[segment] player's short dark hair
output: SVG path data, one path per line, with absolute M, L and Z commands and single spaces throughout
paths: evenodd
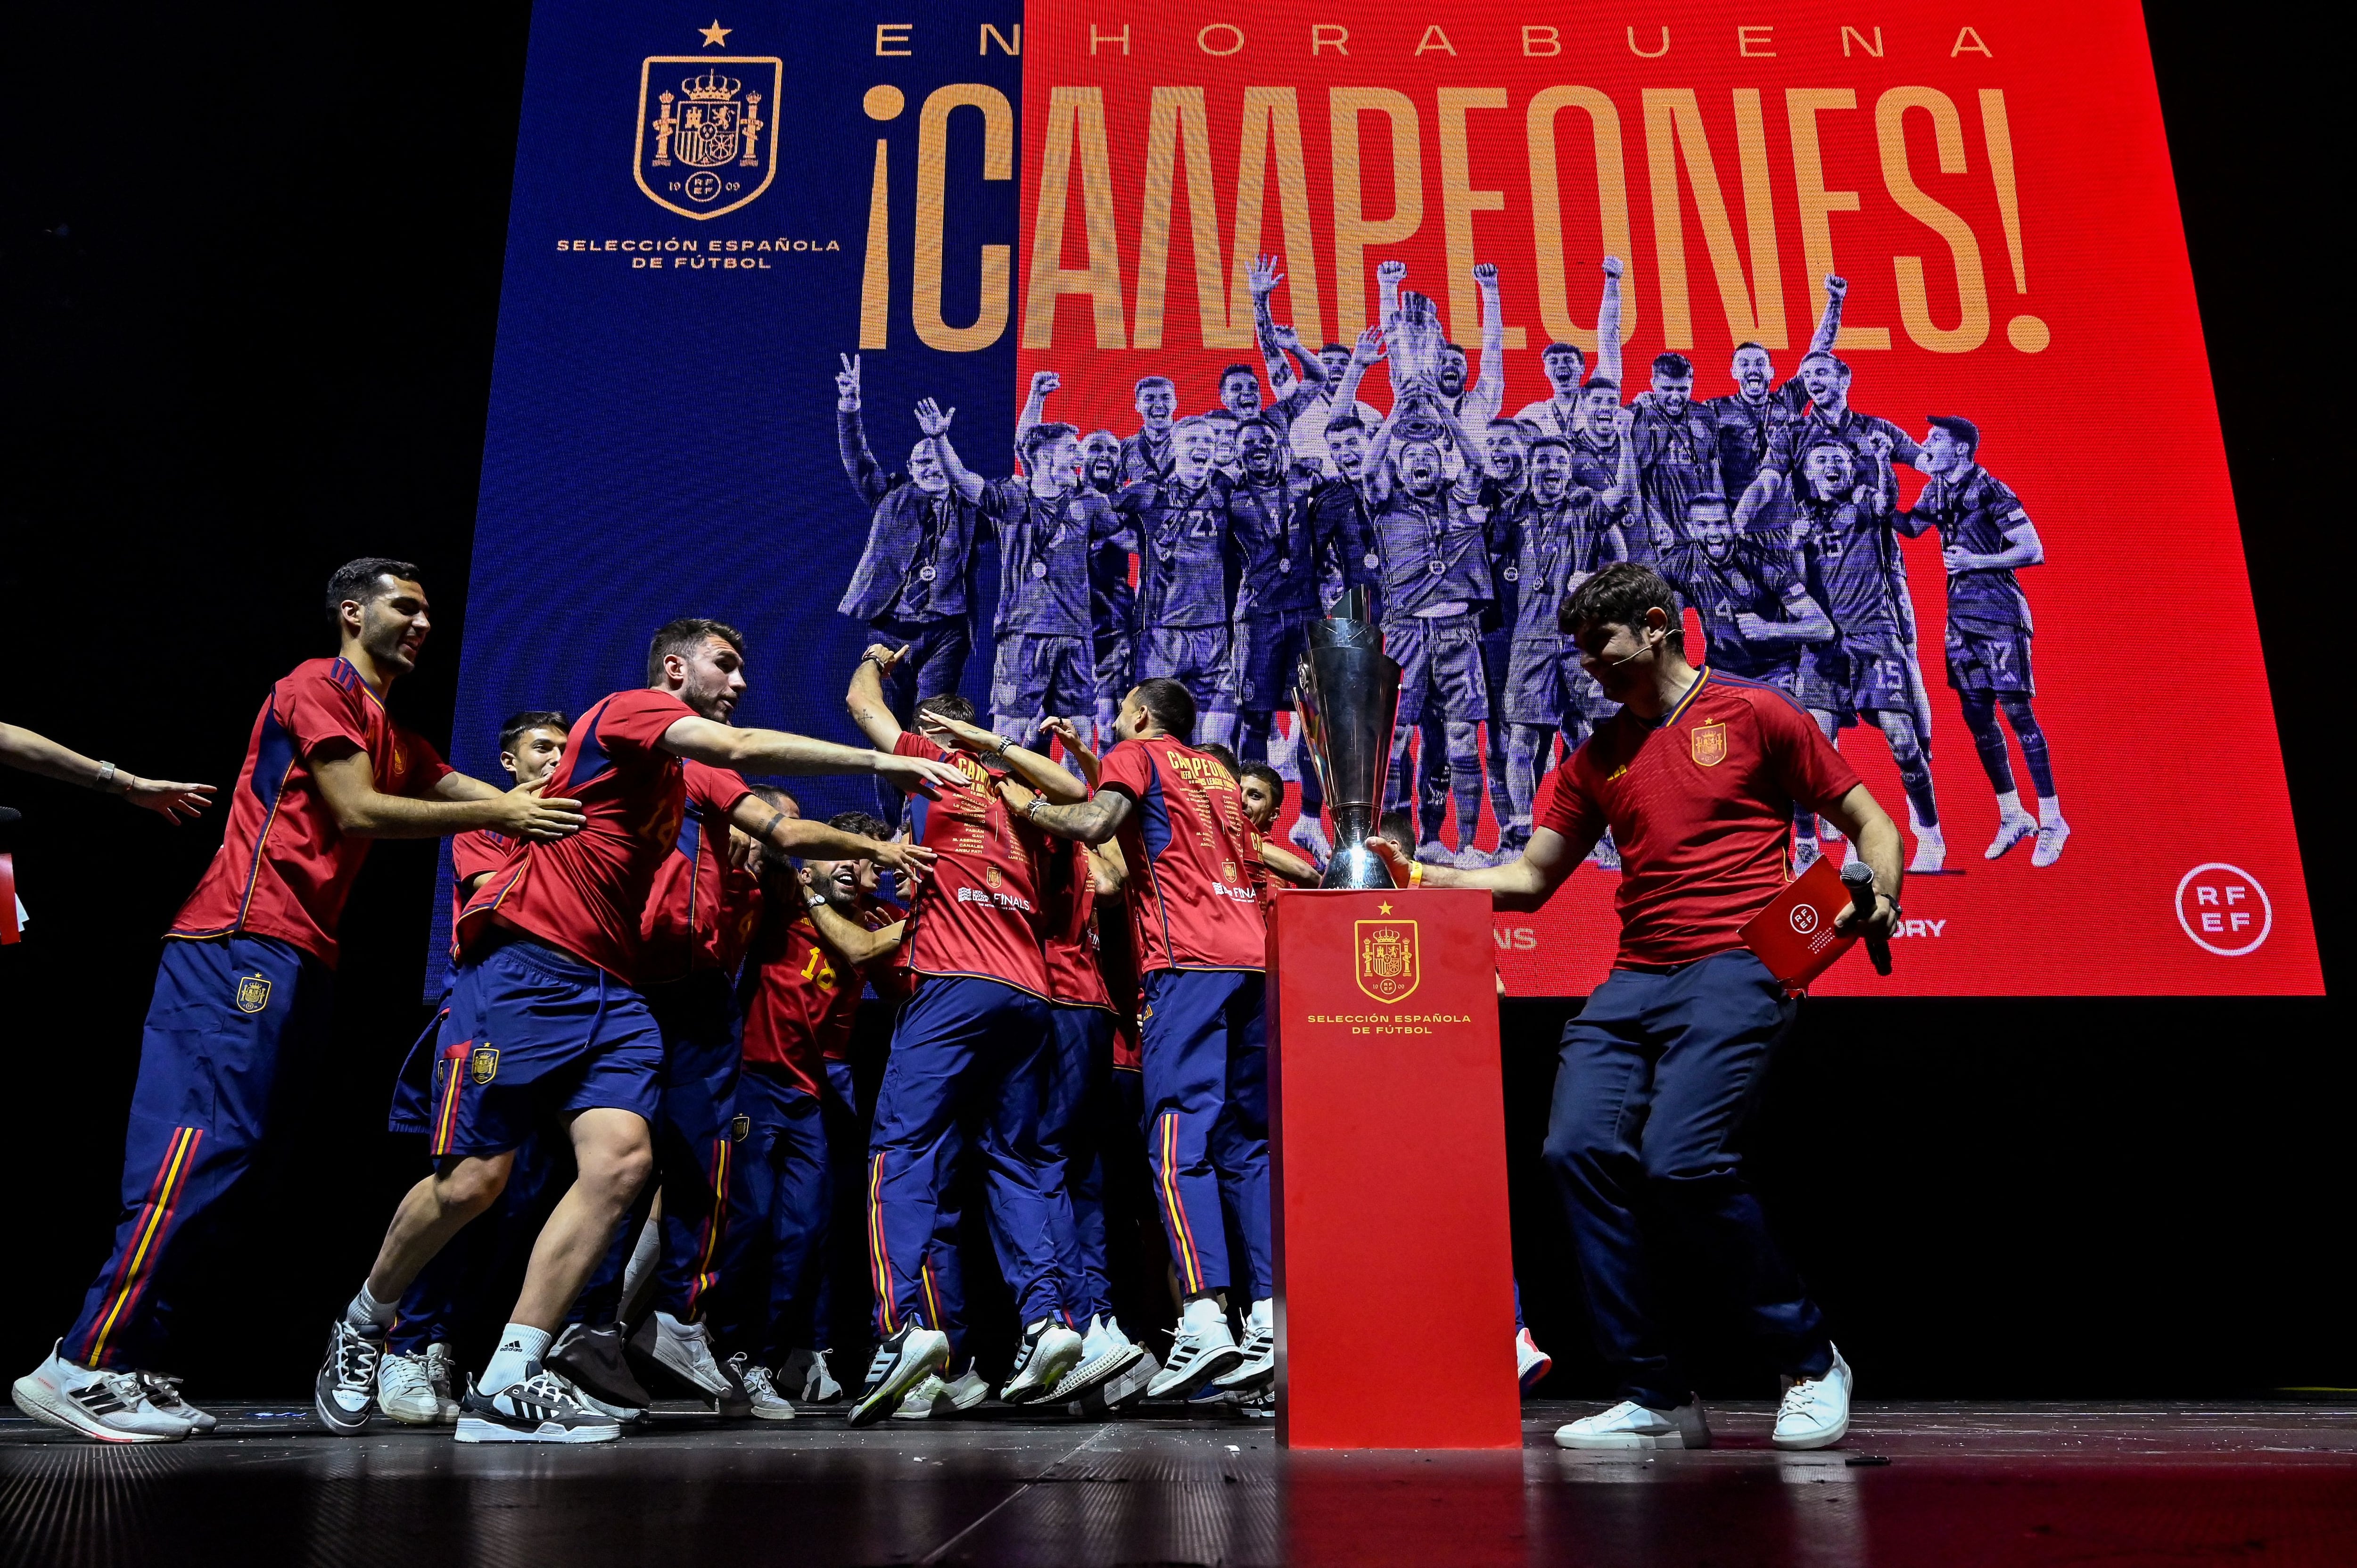
M 1286 798 L 1286 781 L 1282 775 L 1265 762 L 1249 762 L 1242 765 L 1239 777 L 1239 782 L 1245 779 L 1256 779 L 1268 786 L 1276 803 L 1281 808 Z
M 1577 346 L 1564 341 L 1552 341 L 1540 351 L 1543 360 L 1547 357 L 1560 353 L 1567 353 L 1585 363 L 1587 356 Z
M 1205 411 L 1194 418 L 1203 423 L 1225 422 L 1233 424 L 1240 424 L 1240 415 L 1223 405 Z
M 1841 373 L 1846 376 L 1851 373 L 1851 367 L 1829 349 L 1813 349 L 1803 355 L 1801 363 L 1804 364 L 1812 360 L 1822 360 L 1831 364 Z
M 1120 438 L 1109 429 L 1100 429 L 1090 433 L 1083 439 L 1084 448 L 1097 442 L 1101 439 L 1117 448 L 1120 443 Z
M 1467 352 L 1462 346 L 1452 341 L 1444 341 L 1441 347 L 1444 351 L 1454 351 L 1461 357 L 1466 357 Z
M 888 841 L 892 834 L 891 827 L 872 813 L 860 811 L 845 811 L 828 818 L 825 825 L 839 832 L 848 832 L 880 841 Z
M 1168 678 L 1152 678 L 1138 682 L 1135 690 L 1139 703 L 1165 732 L 1184 742 L 1190 739 L 1197 714 L 1196 700 L 1180 682 Z
M 1973 422 L 1960 416 L 1933 415 L 1927 418 L 1930 427 L 1945 431 L 1954 440 L 1967 448 L 1970 454 L 1976 456 L 1981 433 Z
M 1540 448 L 1547 446 L 1559 448 L 1570 454 L 1573 446 L 1568 438 L 1552 434 L 1540 434 L 1531 437 L 1530 451 L 1534 457 Z
M 1612 392 L 1617 395 L 1620 389 L 1620 383 L 1612 379 L 1599 376 L 1587 379 L 1580 389 L 1583 393 L 1600 389 Z
M 511 751 L 516 742 L 532 729 L 551 728 L 562 736 L 569 731 L 570 720 L 562 712 L 552 710 L 522 710 L 508 717 L 500 727 L 498 740 L 499 749 L 503 752 Z
M 1223 387 L 1228 379 L 1238 374 L 1243 375 L 1257 384 L 1260 375 L 1259 371 L 1248 363 L 1235 362 L 1223 367 L 1218 378 L 1218 384 Z
M 1690 515 L 1695 508 L 1712 506 L 1726 509 L 1728 504 L 1726 497 L 1718 493 L 1706 491 L 1689 498 L 1685 507 Z
M 325 596 L 326 609 L 331 624 L 340 624 L 340 606 L 347 601 L 367 602 L 382 596 L 377 587 L 379 579 L 387 577 L 414 582 L 419 581 L 417 568 L 410 563 L 385 557 L 361 557 L 349 562 L 337 569 L 328 581 Z
M 659 683 L 663 678 L 663 661 L 669 655 L 689 655 L 715 636 L 728 643 L 742 660 L 747 655 L 743 634 L 732 626 L 710 618 L 677 618 L 658 628 L 650 644 L 647 663 L 647 682 L 650 686 Z
M 1414 822 L 1405 810 L 1395 809 L 1383 812 L 1379 822 L 1379 835 L 1405 851 L 1412 850 L 1416 843 Z
M 1495 430 L 1501 427 L 1517 434 L 1527 435 L 1532 433 L 1527 423 L 1518 418 L 1501 414 L 1488 421 L 1487 429 Z
M 1558 630 L 1575 638 L 1586 626 L 1609 624 L 1633 628 L 1642 627 L 1646 611 L 1658 607 L 1669 617 L 1669 637 L 1683 639 L 1679 600 L 1666 581 L 1652 567 L 1641 563 L 1624 561 L 1609 564 L 1589 577 L 1562 603 L 1558 616 Z
M 1840 453 L 1856 466 L 1857 455 L 1849 445 L 1835 437 L 1824 436 L 1810 442 L 1801 454 L 1803 464 L 1817 450 L 1831 449 Z
M 971 724 L 976 722 L 977 711 L 972 700 L 958 693 L 942 693 L 922 699 L 915 704 L 914 713 L 918 715 L 931 714 L 957 723 Z
M 1690 378 L 1695 374 L 1692 361 L 1683 355 L 1674 352 L 1664 352 L 1656 356 L 1652 362 L 1652 368 L 1654 373 L 1667 376 L 1673 379 Z
M 799 816 L 801 810 L 800 800 L 789 791 L 776 785 L 764 783 L 749 786 L 749 792 L 773 808 L 781 811 L 790 810 Z
M 1232 779 L 1240 779 L 1241 766 L 1232 749 L 1227 745 L 1218 742 L 1206 742 L 1196 748 L 1218 762 Z
M 1738 344 L 1732 353 L 1739 354 L 1746 349 L 1756 349 L 1764 355 L 1769 352 L 1762 344 L 1749 339 Z
M 1244 431 L 1257 428 L 1268 432 L 1274 439 L 1280 439 L 1280 434 L 1275 422 L 1263 415 L 1256 414 L 1238 422 L 1239 437 Z
M 1329 435 L 1337 430 L 1352 429 L 1363 431 L 1367 428 L 1365 421 L 1354 411 L 1347 410 L 1337 414 L 1328 421 L 1325 429 Z
M 1159 385 L 1170 387 L 1175 392 L 1175 382 L 1171 377 L 1160 374 L 1150 374 L 1138 379 L 1134 386 L 1134 397 L 1149 386 Z
M 1353 352 L 1350 346 L 1329 341 L 1318 350 L 1318 356 L 1322 358 L 1325 354 L 1339 352 L 1348 356 Z
M 1070 424 L 1044 422 L 1034 425 L 1025 432 L 1018 447 L 1025 469 L 1028 473 L 1035 467 L 1037 453 L 1055 441 L 1069 438 L 1078 438 L 1078 429 Z

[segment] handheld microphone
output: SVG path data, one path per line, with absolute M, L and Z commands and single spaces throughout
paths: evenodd
M 1861 921 L 1870 918 L 1876 910 L 1872 870 L 1862 861 L 1850 861 L 1841 871 L 1841 879 L 1848 890 L 1854 910 Z M 1887 976 L 1891 973 L 1891 961 L 1887 940 L 1882 937 L 1869 933 L 1864 937 L 1868 955 L 1878 975 Z

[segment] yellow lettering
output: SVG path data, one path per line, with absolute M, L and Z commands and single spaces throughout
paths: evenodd
M 1221 58 L 1233 55 L 1243 48 L 1245 39 L 1242 30 L 1231 24 L 1212 22 L 1200 30 L 1197 38 L 1199 48 L 1206 54 Z M 1225 48 L 1215 48 L 1211 39 L 1214 34 L 1222 34 L 1224 39 L 1230 40 Z
M 1130 52 L 1130 27 L 1125 24 L 1118 34 L 1100 34 L 1092 22 L 1090 27 L 1090 51 L 1092 56 L 1097 54 L 1100 43 L 1118 43 L 1125 57 Z
M 1397 243 L 1417 231 L 1423 213 L 1418 116 L 1413 102 L 1401 93 L 1383 87 L 1330 89 L 1330 127 L 1333 164 L 1335 251 L 1338 279 L 1337 337 L 1351 341 L 1367 324 L 1365 252 L 1369 246 Z M 1372 112 L 1385 114 L 1390 124 L 1394 203 L 1390 218 L 1369 220 L 1363 212 L 1359 124 L 1361 114 Z
M 878 24 L 876 28 L 876 54 L 879 57 L 907 57 L 913 53 L 912 48 L 904 46 L 910 44 L 913 24 Z
M 1439 25 L 1429 25 L 1414 53 L 1418 56 L 1428 50 L 1437 49 L 1454 56 L 1457 52 Z
M 1504 88 L 1442 88 L 1438 90 L 1439 143 L 1451 336 L 1466 343 L 1476 341 L 1480 328 L 1480 293 L 1469 274 L 1478 258 L 1474 236 L 1473 213 L 1504 209 L 1504 191 L 1471 188 L 1466 116 L 1471 109 L 1504 109 L 1509 99 Z M 1522 344 L 1509 340 L 1507 348 L 1521 348 Z
M 1846 59 L 1851 56 L 1853 40 L 1868 54 L 1876 58 L 1881 58 L 1885 52 L 1880 26 L 1874 27 L 1871 43 L 1855 27 L 1845 25 L 1841 29 L 1843 49 Z
M 1245 89 L 1234 229 L 1231 318 L 1242 333 L 1250 318 L 1248 273 L 1260 244 L 1264 223 L 1266 166 L 1274 155 L 1287 289 L 1295 324 L 1315 339 L 1322 317 L 1308 190 L 1296 89 L 1264 85 Z
M 1025 348 L 1051 347 L 1057 301 L 1064 294 L 1084 294 L 1091 297 L 1098 349 L 1125 349 L 1120 273 L 1102 96 L 1096 86 L 1053 87 L 1039 181 L 1023 337 Z M 1074 148 L 1078 145 L 1088 263 L 1083 268 L 1064 266 L 1062 253 Z
M 1682 153 L 1733 342 L 1754 339 L 1771 349 L 1787 347 L 1772 214 L 1767 184 L 1765 145 L 1757 90 L 1738 90 L 1736 99 L 1744 156 L 1745 197 L 1758 308 L 1747 285 L 1695 93 L 1691 89 L 1646 89 L 1643 95 L 1653 220 L 1663 305 L 1663 343 L 1674 349 L 1691 349 L 1693 338 L 1677 165 Z M 1749 91 L 1749 124 L 1743 122 Z
M 1011 40 L 992 24 L 981 23 L 977 54 L 986 55 L 990 45 L 995 41 L 1004 54 L 1015 57 L 1021 56 L 1022 25 L 1018 22 L 1013 24 Z
M 1792 89 L 1787 91 L 1788 123 L 1792 139 L 1805 270 L 1813 281 L 1838 272 L 1834 254 L 1830 220 L 1832 213 L 1859 210 L 1859 199 L 1856 192 L 1826 189 L 1816 116 L 1823 112 L 1856 109 L 1855 91 L 1844 89 Z M 1846 306 L 1838 342 L 1843 349 L 1886 349 L 1890 346 L 1888 328 L 1857 326 L 1849 306 Z
M 1627 259 L 1632 256 L 1620 124 L 1616 107 L 1607 95 L 1593 88 L 1566 85 L 1546 89 L 1534 97 L 1526 111 L 1526 137 L 1531 170 L 1535 272 L 1542 321 L 1553 339 L 1572 344 L 1592 356 L 1598 349 L 1594 328 L 1576 321 L 1568 301 L 1555 120 L 1561 110 L 1577 107 L 1589 117 L 1597 169 L 1598 199 L 1603 252 Z M 1623 276 L 1622 341 L 1633 337 L 1639 315 L 1633 276 Z
M 1977 52 L 1985 57 L 1993 59 L 1993 53 L 1972 27 L 1966 26 L 1962 27 L 1951 51 L 1951 59 L 1955 58 L 1963 52 Z
M 993 86 L 969 83 L 942 86 L 929 96 L 920 113 L 916 199 L 916 226 L 913 258 L 912 312 L 917 336 L 929 347 L 944 351 L 974 351 L 994 345 L 1005 332 L 1010 307 L 1011 246 L 993 243 L 981 248 L 979 302 L 975 319 L 964 328 L 952 328 L 943 319 L 942 296 L 945 218 L 946 138 L 950 114 L 959 107 L 974 108 L 984 115 L 983 178 L 1004 181 L 1013 177 L 1014 114 L 1006 97 Z
M 1558 28 L 1552 26 L 1526 26 L 1522 28 L 1523 54 L 1528 58 L 1553 58 L 1561 54 L 1562 48 Z
M 1347 57 L 1349 32 L 1344 27 L 1335 24 L 1314 24 L 1311 28 L 1312 53 L 1314 59 L 1324 48 L 1331 47 L 1339 53 Z
M 1629 49 L 1641 58 L 1656 59 L 1666 55 L 1670 48 L 1670 31 L 1665 25 L 1662 27 L 1658 48 L 1651 51 L 1640 48 L 1635 41 L 1633 26 L 1625 28 Z
M 1767 46 L 1771 42 L 1771 27 L 1765 25 L 1750 25 L 1737 27 L 1738 55 L 1745 58 L 1775 58 L 1775 51 Z
M 1957 277 L 1961 316 L 1955 328 L 1943 330 L 1932 322 L 1922 258 L 1907 254 L 1893 258 L 1902 323 L 1910 339 L 1934 352 L 1961 353 L 1978 348 L 1988 337 L 1990 317 L 1983 263 L 1975 237 L 1964 220 L 1919 188 L 1909 166 L 1904 124 L 1908 110 L 1921 110 L 1932 117 L 1941 173 L 1963 175 L 1967 167 L 1961 118 L 1948 95 L 1929 87 L 1898 87 L 1886 91 L 1876 103 L 1877 134 L 1885 185 L 1898 207 L 1941 236 L 1950 250 Z

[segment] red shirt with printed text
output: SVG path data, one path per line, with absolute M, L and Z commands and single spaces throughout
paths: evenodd
M 1119 833 L 1130 871 L 1128 892 L 1140 973 L 1168 968 L 1261 970 L 1265 965 L 1265 929 L 1249 872 L 1253 860 L 1237 784 L 1215 758 L 1170 736 L 1122 741 L 1103 755 L 1099 788 L 1120 791 L 1135 803 Z
M 730 813 L 752 790 L 739 773 L 683 758 L 684 807 L 673 853 L 660 862 L 641 919 L 640 983 L 683 979 L 694 971 L 734 972 L 749 941 L 757 915 L 758 875 L 733 865 L 728 855 Z
M 1609 827 L 1622 864 L 1615 907 L 1623 929 L 1615 967 L 1647 969 L 1682 964 L 1740 946 L 1739 928 L 1777 896 L 1790 878 L 1790 837 L 1796 803 L 1823 812 L 1860 782 L 1806 712 L 1773 687 L 1705 669 L 1676 707 L 1654 723 L 1625 708 L 1603 725 L 1549 778 L 1534 822 L 1563 835 L 1577 864 Z
M 590 707 L 572 726 L 565 748 L 544 791 L 547 798 L 577 800 L 587 821 L 583 830 L 558 842 L 520 842 L 462 908 L 459 930 L 461 952 L 476 952 L 494 924 L 511 928 L 604 969 L 627 983 L 636 984 L 641 921 L 657 869 L 674 848 L 685 805 L 683 761 L 658 744 L 673 725 L 694 714 L 680 698 L 660 691 L 639 689 L 614 693 Z
M 317 786 L 316 766 L 359 751 L 368 754 L 373 787 L 386 795 L 424 796 L 451 770 L 430 744 L 391 719 L 383 702 L 347 659 L 307 660 L 274 684 L 257 717 L 236 786 L 229 797 L 223 842 L 169 929 L 173 938 L 202 939 L 241 932 L 285 940 L 333 969 L 339 959 L 337 931 L 343 905 L 372 841 L 343 832 Z
M 821 1093 L 826 1061 L 846 1059 L 848 1042 L 862 1001 L 865 975 L 841 972 L 836 959 L 819 940 L 812 918 L 802 908 L 789 909 L 780 899 L 760 926 L 749 953 L 739 993 L 744 1014 L 743 1060 L 775 1070 L 806 1093 Z M 893 923 L 888 910 L 862 908 L 858 918 L 871 931 Z M 885 960 L 868 967 L 883 969 Z
M 967 776 L 971 788 L 942 789 L 938 799 L 911 798 L 915 843 L 940 852 L 913 901 L 903 945 L 908 968 L 920 975 L 985 977 L 1044 997 L 1051 994 L 1041 938 L 1038 867 L 1047 847 L 1040 834 L 1012 818 L 996 787 L 995 776 L 966 753 L 951 753 L 920 735 L 904 731 L 894 747 L 896 754 L 948 762 Z
M 1043 947 L 1051 1002 L 1111 1009 L 1113 1004 L 1099 964 L 1094 877 L 1088 850 L 1077 842 L 1050 837 L 1044 845 L 1040 863 Z

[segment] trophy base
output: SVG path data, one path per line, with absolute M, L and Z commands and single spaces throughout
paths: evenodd
M 1319 886 L 1323 889 L 1363 890 L 1395 888 L 1397 884 L 1383 861 L 1362 843 L 1336 850 L 1329 861 Z

